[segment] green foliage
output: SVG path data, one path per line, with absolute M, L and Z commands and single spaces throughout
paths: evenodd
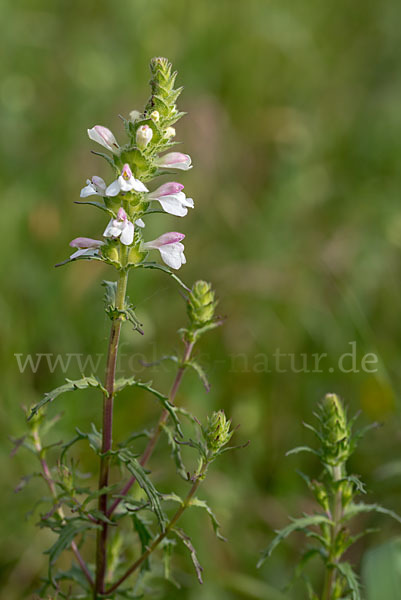
M 357 441 L 361 436 L 360 432 L 353 434 L 353 424 L 355 419 L 348 420 L 346 412 L 340 399 L 334 394 L 327 394 L 319 405 L 316 415 L 319 423 L 318 429 L 307 424 L 308 429 L 313 431 L 320 444 L 317 450 L 304 446 L 298 447 L 286 454 L 296 454 L 302 451 L 309 451 L 318 456 L 323 467 L 323 472 L 319 480 L 311 480 L 306 474 L 301 474 L 318 503 L 324 512 L 293 519 L 289 525 L 277 532 L 276 536 L 261 556 L 258 564 L 259 568 L 282 541 L 295 531 L 302 531 L 307 538 L 315 540 L 319 546 L 307 549 L 300 560 L 297 571 L 298 577 L 302 574 L 307 563 L 316 555 L 323 560 L 325 575 L 321 600 L 361 600 L 360 584 L 351 564 L 341 559 L 348 548 L 370 530 L 363 531 L 359 534 L 352 536 L 345 524 L 359 514 L 365 512 L 376 512 L 390 516 L 401 523 L 401 518 L 395 513 L 376 504 L 354 503 L 354 498 L 359 494 L 365 492 L 363 485 L 356 476 L 346 474 L 346 464 L 355 449 Z M 309 581 L 307 585 L 309 597 L 313 599 L 319 598 Z

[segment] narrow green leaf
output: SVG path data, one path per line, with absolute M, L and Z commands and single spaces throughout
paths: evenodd
M 184 366 L 188 366 L 195 370 L 206 390 L 208 393 L 210 390 L 210 384 L 203 368 L 198 362 L 194 360 L 191 360 L 184 363 Z
M 163 512 L 160 501 L 160 495 L 151 481 L 146 472 L 137 459 L 131 452 L 126 449 L 117 453 L 120 459 L 126 466 L 129 471 L 136 479 L 141 488 L 143 489 L 149 500 L 151 508 L 155 514 L 163 531 L 166 523 L 166 518 Z
M 171 453 L 175 462 L 176 466 L 177 472 L 184 480 L 188 481 L 188 471 L 183 463 L 180 446 L 176 441 L 173 432 L 169 426 L 165 424 L 162 424 L 162 428 L 167 436 L 168 443 L 171 449 Z
M 132 519 L 134 528 L 138 534 L 139 540 L 140 540 L 142 553 L 146 551 L 153 537 L 151 532 L 148 527 L 149 523 L 139 515 L 136 513 L 132 514 Z M 150 570 L 149 557 L 148 557 L 141 566 L 141 570 Z
M 115 213 L 104 204 L 100 202 L 91 200 L 88 200 L 84 201 L 75 201 L 73 202 L 79 205 L 89 205 L 94 206 L 100 209 L 109 214 L 112 218 L 116 217 Z
M 297 447 L 292 449 L 286 452 L 285 456 L 288 456 L 302 452 L 308 452 L 318 455 L 318 452 L 311 448 L 307 446 L 299 446 Z
M 351 593 L 350 600 L 361 600 L 360 589 L 358 579 L 351 566 L 349 562 L 342 562 L 337 565 L 337 569 L 343 576 L 346 580 L 350 593 Z
M 60 395 L 67 392 L 78 390 L 82 390 L 91 387 L 100 389 L 103 393 L 107 393 L 105 389 L 97 377 L 93 375 L 88 377 L 84 376 L 78 380 L 72 380 L 66 379 L 66 383 L 45 394 L 42 400 L 32 408 L 28 420 L 30 420 L 43 406 L 56 399 Z
M 202 573 L 203 569 L 199 562 L 198 557 L 197 559 L 196 551 L 190 539 L 181 529 L 176 528 L 172 530 L 181 540 L 188 549 L 190 551 L 190 555 L 196 571 L 198 580 L 201 585 L 203 582 L 202 577 Z
M 216 535 L 219 539 L 223 541 L 228 541 L 220 532 L 220 525 L 215 515 L 206 502 L 206 501 L 197 498 L 193 498 L 190 502 L 189 506 L 193 506 L 201 508 L 205 510 L 209 516 L 212 524 L 213 529 Z
M 345 522 L 351 519 L 355 516 L 361 513 L 375 512 L 389 516 L 401 523 L 401 518 L 398 514 L 391 510 L 385 508 L 377 504 L 351 503 L 345 508 L 343 517 L 342 522 Z
M 301 530 L 306 530 L 312 526 L 318 526 L 324 524 L 332 525 L 332 521 L 323 515 L 316 514 L 316 515 L 307 516 L 295 519 L 288 526 L 277 532 L 276 536 L 268 547 L 262 553 L 262 555 L 257 565 L 258 569 L 262 564 L 268 558 L 279 543 L 293 532 Z
M 143 262 L 134 266 L 134 268 L 156 269 L 164 272 L 171 276 L 176 282 L 188 292 L 192 291 L 183 282 L 178 276 L 167 267 L 163 265 L 159 264 L 155 262 Z
M 178 433 L 182 436 L 182 433 L 179 420 L 177 416 L 177 412 L 176 407 L 169 402 L 167 396 L 152 387 L 152 382 L 142 382 L 139 380 L 137 380 L 134 376 L 129 378 L 122 378 L 118 379 L 115 383 L 114 388 L 115 393 L 122 391 L 125 387 L 134 386 L 139 388 L 144 389 L 155 396 L 161 403 L 164 408 L 168 411 L 176 427 Z

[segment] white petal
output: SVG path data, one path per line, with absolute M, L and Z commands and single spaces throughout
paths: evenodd
M 80 196 L 81 198 L 85 198 L 92 195 L 98 195 L 98 193 L 91 182 L 88 185 L 81 189 Z
M 145 224 L 143 220 L 141 219 L 137 219 L 135 222 L 135 223 L 138 227 L 143 228 L 145 227 Z
M 164 196 L 158 199 L 158 200 L 164 211 L 170 214 L 181 217 L 185 216 L 188 212 L 188 210 L 177 197 L 177 195 L 173 195 L 169 196 Z
M 87 130 L 89 138 L 94 141 L 98 143 L 107 149 L 114 153 L 118 151 L 119 147 L 117 142 L 114 136 L 111 131 L 107 128 L 102 126 L 97 125 L 92 128 Z
M 133 181 L 132 185 L 132 189 L 133 189 L 138 192 L 148 192 L 148 188 L 139 180 L 132 177 Z
M 116 238 L 120 236 L 121 234 L 122 228 L 118 225 L 120 225 L 116 219 L 111 219 L 105 230 L 103 234 L 104 237 L 109 237 Z
M 127 221 L 121 233 L 120 238 L 121 243 L 125 245 L 131 245 L 133 241 L 134 233 L 134 226 L 132 222 L 128 221 Z
M 120 188 L 119 179 L 116 180 L 109 185 L 106 190 L 106 196 L 108 196 L 112 197 L 117 196 L 120 192 Z
M 178 252 L 172 247 L 173 245 L 162 246 L 159 250 L 162 260 L 170 267 L 176 270 L 180 268 L 182 264 L 181 253 L 182 252 Z

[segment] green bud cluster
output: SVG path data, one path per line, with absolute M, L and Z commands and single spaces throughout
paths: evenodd
M 188 298 L 187 310 L 192 326 L 195 328 L 203 327 L 212 321 L 214 317 L 215 310 L 217 303 L 215 299 L 215 294 L 210 283 L 200 280 L 193 284 L 193 286 Z
M 327 394 L 319 405 L 320 412 L 319 417 L 321 426 L 320 433 L 322 445 L 321 452 L 323 461 L 330 466 L 337 466 L 345 462 L 349 457 L 351 453 L 351 431 L 347 421 L 346 413 L 342 404 L 338 396 L 334 394 Z
M 207 424 L 204 430 L 204 435 L 208 450 L 213 454 L 217 454 L 223 446 L 227 444 L 233 435 L 233 431 L 230 431 L 231 425 L 231 421 L 227 419 L 223 410 L 215 412 L 207 419 Z
M 156 57 L 151 60 L 150 66 L 152 77 L 150 82 L 152 95 L 145 109 L 145 114 L 148 115 L 163 128 L 171 127 L 184 113 L 178 113 L 176 106 L 176 101 L 183 88 L 174 88 L 177 72 L 172 72 L 172 65 L 166 58 L 160 57 Z

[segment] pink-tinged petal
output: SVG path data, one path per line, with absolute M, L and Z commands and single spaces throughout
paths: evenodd
M 117 218 L 120 220 L 122 220 L 126 221 L 128 217 L 127 218 L 127 214 L 123 207 L 120 207 L 117 214 Z
M 154 248 L 158 249 L 162 246 L 179 242 L 185 238 L 184 234 L 177 232 L 168 232 L 149 242 L 146 242 L 145 246 L 149 248 Z
M 189 155 L 177 152 L 171 152 L 157 159 L 156 164 L 157 166 L 167 168 L 184 170 L 188 170 L 192 167 L 191 162 L 191 158 Z
M 180 192 L 184 189 L 184 185 L 176 182 L 169 182 L 162 185 L 155 190 L 149 194 L 149 199 L 156 199 L 162 196 L 170 195 L 175 194 Z
M 132 177 L 132 172 L 130 166 L 129 167 L 128 163 L 125 163 L 121 172 L 121 176 L 125 179 L 128 180 Z
M 72 240 L 69 245 L 72 247 L 81 248 L 81 249 L 86 248 L 84 249 L 91 248 L 97 248 L 101 247 L 104 243 L 103 241 L 90 238 L 83 237 L 79 237 Z
M 105 190 L 106 188 L 106 184 L 104 180 L 101 177 L 97 176 L 93 176 L 92 179 L 92 183 L 100 190 Z
M 119 150 L 119 146 L 112 132 L 107 128 L 103 126 L 97 125 L 92 128 L 87 130 L 89 138 L 94 141 L 100 144 L 107 149 L 115 153 Z
M 158 200 L 164 211 L 175 216 L 183 217 L 187 215 L 188 210 L 179 199 L 178 195 L 174 195 L 161 197 Z
M 134 226 L 132 222 L 128 221 L 127 221 L 121 233 L 120 238 L 121 243 L 125 245 L 131 245 L 133 241 L 134 233 Z
M 120 186 L 119 179 L 118 179 L 114 181 L 107 187 L 106 192 L 105 191 L 106 196 L 112 197 L 117 196 L 120 192 Z

